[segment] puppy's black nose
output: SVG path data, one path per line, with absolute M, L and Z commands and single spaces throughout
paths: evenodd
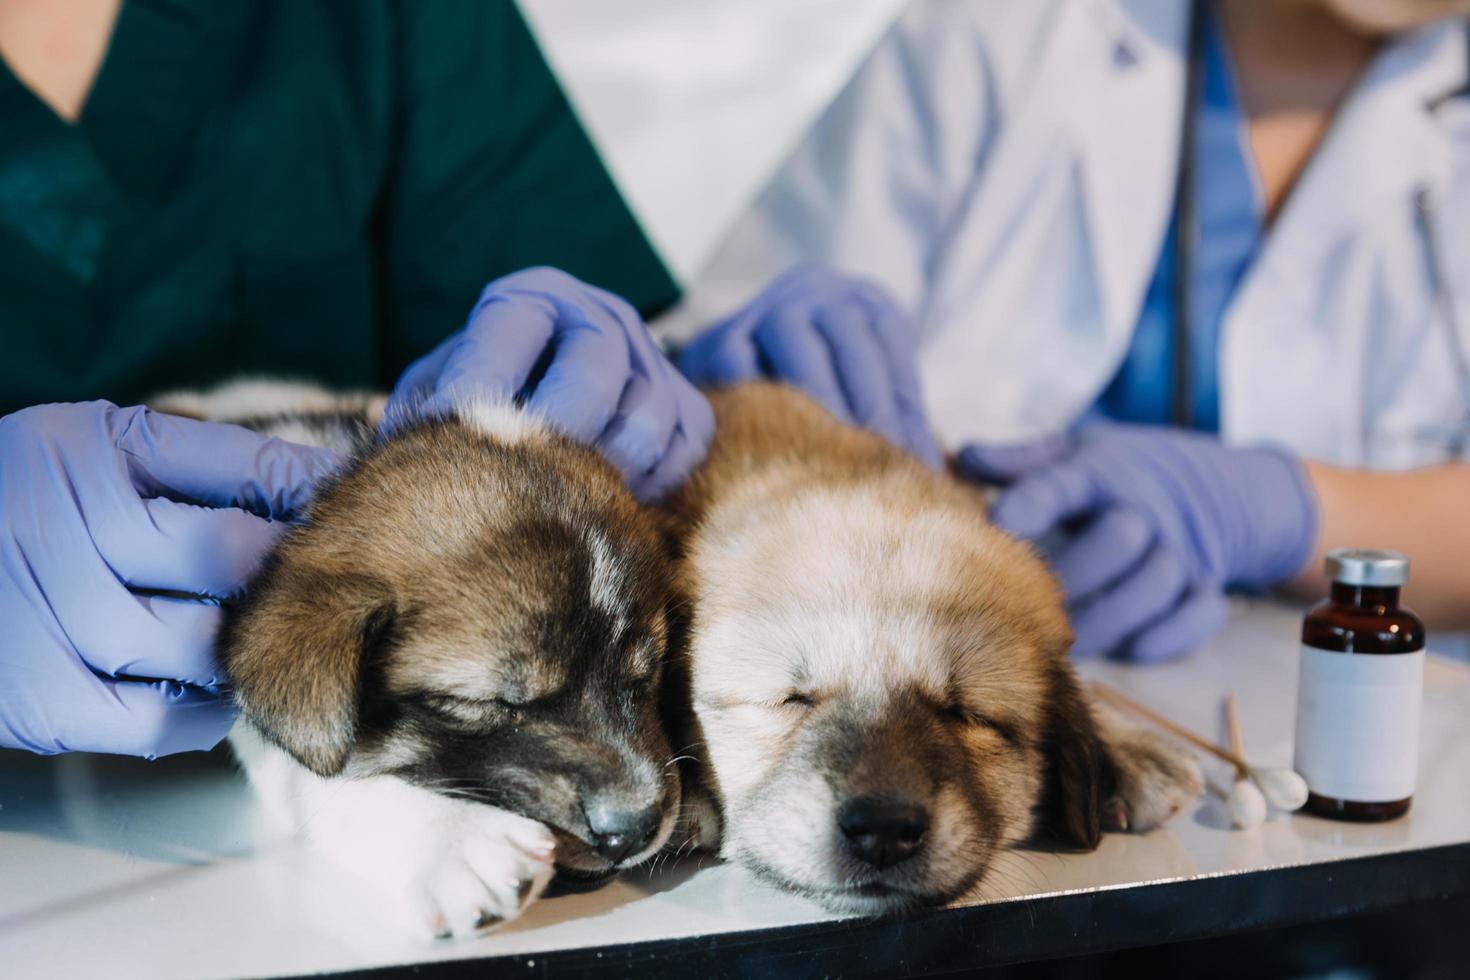
M 599 854 L 615 864 L 647 847 L 656 835 L 661 821 L 661 809 L 656 806 L 640 810 L 625 810 L 597 803 L 586 810 L 594 848 Z
M 838 815 L 838 824 L 846 839 L 848 849 L 855 857 L 880 869 L 897 864 L 909 858 L 919 850 L 928 827 L 927 811 L 917 804 L 893 802 L 864 797 L 852 800 L 843 806 Z

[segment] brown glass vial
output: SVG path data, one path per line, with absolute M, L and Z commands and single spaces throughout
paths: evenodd
M 1322 816 L 1351 821 L 1382 821 L 1400 817 L 1410 809 L 1416 766 L 1425 638 L 1423 623 L 1409 610 L 1399 606 L 1400 587 L 1408 581 L 1408 559 L 1400 553 L 1373 549 L 1340 549 L 1328 553 L 1325 567 L 1332 582 L 1330 598 L 1309 611 L 1303 622 L 1295 766 L 1307 781 L 1310 793 L 1303 809 Z

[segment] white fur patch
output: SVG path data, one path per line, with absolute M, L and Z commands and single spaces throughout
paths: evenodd
M 695 556 L 698 581 L 719 583 L 719 590 L 697 596 L 702 620 L 696 664 L 696 688 L 718 696 L 740 692 L 757 696 L 790 683 L 798 672 L 815 691 L 830 686 L 856 693 L 890 691 L 895 684 L 920 685 L 940 697 L 947 691 L 953 666 L 931 609 L 936 585 L 957 574 L 955 556 L 970 535 L 944 512 L 897 513 L 861 490 L 824 490 L 758 513 L 768 523 L 726 522 L 715 514 Z
M 612 616 L 618 622 L 614 632 L 620 632 L 625 623 L 625 604 L 620 587 L 626 575 L 610 543 L 605 536 L 595 531 L 587 535 L 587 542 L 591 556 L 591 567 L 589 595 L 592 606 Z
M 310 382 L 260 378 L 244 378 L 228 382 L 204 392 L 183 391 L 166 393 L 149 400 L 163 411 L 180 411 L 203 418 L 223 420 L 300 413 L 319 413 L 341 411 L 345 403 L 359 404 L 361 399 L 369 396 L 365 393 L 337 393 Z
M 465 425 L 491 438 L 510 444 L 520 443 L 546 437 L 550 432 L 548 424 L 535 414 L 506 402 L 474 397 L 455 401 L 454 412 Z
M 554 837 L 543 825 L 495 807 L 438 794 L 390 776 L 321 778 L 301 767 L 242 720 L 229 738 L 269 816 L 286 828 L 303 834 L 317 851 L 370 886 L 399 927 L 426 939 L 438 936 L 468 937 L 488 926 L 513 919 L 538 897 L 553 875 Z

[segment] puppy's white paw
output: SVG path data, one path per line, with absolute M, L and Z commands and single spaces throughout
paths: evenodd
M 449 801 L 464 811 L 447 819 L 437 851 L 409 870 L 409 893 L 418 896 L 420 916 L 434 936 L 442 938 L 469 936 L 515 918 L 542 893 L 553 875 L 554 840 L 549 830 L 533 821 L 485 805 L 460 801 Z
M 391 776 L 326 779 L 309 772 L 243 721 L 231 732 L 230 741 L 257 792 L 269 822 L 307 837 L 315 851 L 369 885 L 368 906 L 386 907 L 392 919 L 412 933 L 423 936 L 465 936 L 514 918 L 539 896 L 554 873 L 554 839 L 549 829 L 537 822 L 491 806 L 434 793 Z
M 1108 752 L 1116 770 L 1117 784 L 1114 795 L 1105 802 L 1102 815 L 1104 829 L 1146 832 L 1168 820 L 1204 791 L 1203 772 L 1193 755 L 1167 738 L 1146 729 L 1120 725 L 1110 725 L 1105 736 Z
M 554 873 L 554 838 L 546 826 L 486 804 L 444 797 L 389 776 L 324 781 L 325 797 L 304 828 L 313 844 L 370 886 L 408 930 L 428 938 L 467 937 L 516 918 L 540 895 Z

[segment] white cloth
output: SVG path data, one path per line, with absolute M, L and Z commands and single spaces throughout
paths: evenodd
M 694 284 L 689 301 L 668 323 L 683 337 L 747 299 L 774 274 L 796 262 L 817 260 L 881 281 L 916 315 L 922 332 L 920 367 L 932 420 L 945 443 L 1022 441 L 1062 430 L 1092 405 L 1126 352 L 1167 226 L 1178 163 L 1188 4 L 1137 0 L 916 0 L 881 42 Z M 1415 206 L 1421 196 L 1431 204 L 1434 242 L 1462 331 L 1470 329 L 1470 101 L 1457 97 L 1432 113 L 1425 104 L 1463 85 L 1469 70 L 1463 22 L 1440 22 L 1396 39 L 1380 53 L 1348 98 L 1284 207 L 1222 320 L 1220 360 L 1221 436 L 1233 443 L 1273 442 L 1314 460 L 1395 470 L 1447 459 L 1446 441 L 1425 439 L 1425 429 L 1450 430 L 1469 413 L 1427 258 L 1428 235 Z
M 703 267 L 726 234 L 900 11 L 902 0 L 518 0 L 544 52 L 622 192 L 672 272 L 683 282 Z

